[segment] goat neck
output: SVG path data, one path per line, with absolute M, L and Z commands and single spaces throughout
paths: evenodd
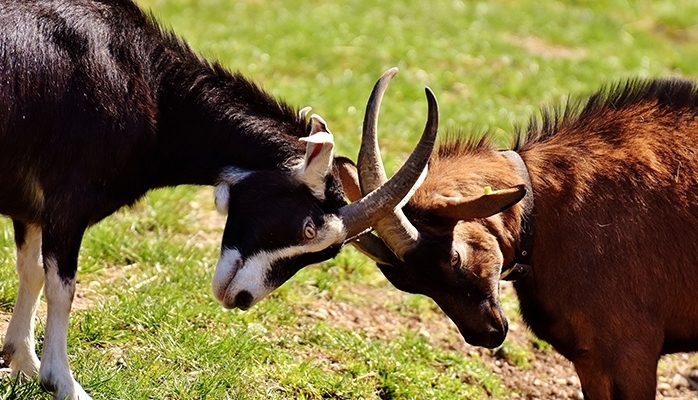
M 522 201 L 522 210 L 521 225 L 518 244 L 514 258 L 513 263 L 503 267 L 501 272 L 500 279 L 510 281 L 514 281 L 521 278 L 526 275 L 531 268 L 532 264 L 533 245 L 535 224 L 534 203 L 534 195 L 530 177 L 525 163 L 521 157 L 515 150 L 502 151 L 502 155 L 513 163 L 517 172 L 521 177 L 524 182 L 526 189 L 526 193 Z

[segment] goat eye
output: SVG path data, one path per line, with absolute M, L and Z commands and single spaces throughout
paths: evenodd
M 455 250 L 452 250 L 451 253 L 450 265 L 453 267 L 459 266 L 461 262 L 461 258 L 459 252 Z
M 304 237 L 309 240 L 314 238 L 315 237 L 317 232 L 315 227 L 312 221 L 307 221 L 305 224 L 303 231 Z

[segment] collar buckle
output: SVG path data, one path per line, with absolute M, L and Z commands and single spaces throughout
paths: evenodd
M 531 269 L 531 265 L 526 264 L 514 263 L 512 266 L 502 271 L 500 275 L 500 280 L 509 281 L 515 281 L 525 276 Z

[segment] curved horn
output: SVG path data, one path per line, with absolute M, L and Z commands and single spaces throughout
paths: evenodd
M 424 172 L 435 143 L 438 121 L 438 111 L 432 109 L 436 107 L 436 102 L 432 94 L 429 103 L 430 117 L 422 135 L 416 147 L 405 163 L 391 179 L 376 188 L 357 201 L 341 208 L 338 213 L 344 223 L 347 234 L 347 239 L 351 239 L 375 225 L 393 210 L 406 201 L 405 197 L 412 194 L 416 185 L 424 176 Z M 384 74 L 374 88 L 374 94 L 381 83 L 386 84 L 385 80 L 389 80 L 397 72 L 397 68 L 393 68 Z M 367 151 L 365 147 L 372 146 L 377 149 L 376 139 L 372 143 L 365 141 L 363 137 L 360 153 Z M 436 115 L 436 120 L 432 117 Z
M 373 190 L 386 181 L 386 174 L 381 159 L 377 139 L 377 120 L 379 106 L 391 75 L 387 71 L 376 85 L 367 105 L 366 116 L 364 120 L 362 142 L 368 143 L 361 148 L 358 160 L 358 167 L 361 189 L 364 194 Z M 420 237 L 418 230 L 412 225 L 401 210 L 401 206 L 408 201 L 413 191 L 405 198 L 404 202 L 390 214 L 375 224 L 374 227 L 383 240 L 399 259 L 403 260 L 405 254 L 416 246 Z M 428 118 L 425 130 L 433 130 L 435 135 L 438 128 L 438 104 L 432 91 L 427 87 L 425 90 L 428 102 Z M 427 173 L 425 168 L 423 176 Z M 414 190 L 420 185 L 415 185 Z
M 399 70 L 395 67 L 384 73 L 376 83 L 369 98 L 366 108 L 362 131 L 362 145 L 359 151 L 357 162 L 357 166 L 359 173 L 361 190 L 364 195 L 374 190 L 387 181 L 387 176 L 380 155 L 380 151 L 377 138 L 378 122 L 379 109 L 385 92 L 391 79 Z

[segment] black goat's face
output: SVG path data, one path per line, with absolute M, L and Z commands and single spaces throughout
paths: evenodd
M 345 241 L 360 234 L 391 212 L 413 189 L 423 173 L 434 145 L 437 129 L 434 117 L 437 113 L 435 99 L 429 98 L 430 118 L 419 142 L 405 164 L 390 180 L 354 203 L 347 204 L 338 175 L 342 165 L 351 164 L 348 159 L 333 157 L 334 142 L 323 120 L 315 115 L 311 116 L 311 131 L 309 136 L 300 140 L 307 143 L 305 157 L 291 162 L 287 169 L 268 171 L 247 171 L 231 168 L 223 172 L 216 190 L 216 205 L 220 212 L 228 214 L 223 239 L 221 255 L 213 279 L 213 291 L 219 301 L 226 307 L 249 308 L 287 280 L 304 266 L 326 260 L 335 256 Z M 363 135 L 361 153 L 377 147 L 376 135 Z M 393 69 L 383 75 L 379 83 L 389 80 L 397 70 Z
M 322 201 L 315 196 L 307 186 L 279 171 L 258 171 L 250 174 L 234 185 L 219 186 L 216 197 L 220 205 L 225 197 L 228 217 L 224 231 L 221 256 L 214 276 L 213 287 L 215 294 L 225 307 L 248 308 L 286 281 L 304 266 L 334 257 L 346 237 L 345 227 L 336 212 L 344 202 L 341 196 L 341 191 Z
M 331 258 L 336 255 L 347 235 L 347 228 L 339 212 L 346 203 L 340 185 L 332 172 L 334 141 L 323 120 L 315 114 L 312 119 L 310 136 L 300 140 L 307 143 L 306 156 L 285 170 L 246 171 L 230 167 L 221 176 L 221 184 L 216 188 L 215 199 L 219 212 L 228 214 L 222 242 L 222 251 L 213 279 L 213 292 L 225 307 L 247 309 L 283 283 L 304 266 Z
M 498 346 L 503 342 L 508 330 L 508 324 L 500 305 L 499 296 L 499 280 L 502 264 L 502 257 L 496 238 L 485 231 L 484 227 L 474 222 L 459 222 L 451 233 L 439 234 L 422 230 L 419 245 L 404 255 L 404 261 L 393 260 L 391 265 L 378 264 L 387 279 L 400 290 L 430 296 L 456 325 L 464 338 L 469 344 L 493 348 Z

